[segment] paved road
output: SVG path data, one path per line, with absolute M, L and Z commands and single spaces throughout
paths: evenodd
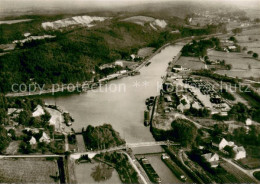
M 0 155 L 0 159 L 3 158 L 44 158 L 55 157 L 55 158 L 59 157 L 63 157 L 63 155 L 58 155 L 52 154 L 54 155 Z
M 135 160 L 132 159 L 127 153 L 122 151 L 121 153 L 125 154 L 127 156 L 130 163 L 135 170 L 136 171 L 143 182 L 144 184 L 148 184 L 151 182 L 147 182 L 145 178 L 142 174 L 141 172 L 135 164 Z

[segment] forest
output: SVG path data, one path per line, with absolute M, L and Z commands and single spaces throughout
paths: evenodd
M 101 23 L 97 23 L 95 27 L 87 29 L 83 27 L 75 27 L 77 28 L 61 31 L 43 31 L 39 26 L 39 22 L 48 19 L 52 19 L 49 17 L 39 18 L 29 23 L 21 23 L 13 25 L 1 25 L 0 30 L 1 36 L 0 43 L 5 43 L 14 39 L 23 39 L 19 36 L 13 35 L 20 35 L 22 31 L 28 30 L 37 35 L 48 34 L 57 36 L 56 38 L 37 41 L 32 41 L 21 45 L 13 51 L 0 56 L 0 84 L 0 93 L 6 93 L 11 91 L 12 84 L 24 84 L 28 85 L 32 83 L 36 83 L 47 86 L 51 84 L 62 83 L 70 83 L 81 82 L 93 79 L 94 72 L 97 75 L 103 75 L 97 69 L 100 65 L 113 62 L 119 59 L 126 59 L 132 54 L 137 52 L 140 48 L 148 46 L 158 48 L 167 43 L 175 40 L 179 38 L 197 35 L 211 34 L 222 30 L 223 25 L 213 26 L 208 26 L 202 29 L 195 29 L 184 27 L 182 24 L 174 27 L 180 29 L 180 34 L 170 34 L 170 28 L 155 31 L 149 26 L 143 26 L 133 23 L 120 21 L 115 18 Z

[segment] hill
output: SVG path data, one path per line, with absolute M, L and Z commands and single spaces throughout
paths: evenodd
M 81 25 L 76 25 L 72 27 L 67 27 L 56 30 L 44 30 L 41 23 L 64 19 L 68 18 L 68 15 L 57 15 L 55 16 L 26 16 L 21 18 L 29 18 L 33 19 L 30 23 L 26 22 L 8 25 L 1 25 L 0 43 L 8 43 L 16 39 L 23 39 L 24 32 L 29 32 L 33 35 L 40 35 L 45 34 L 57 36 L 55 38 L 42 40 L 36 40 L 23 44 L 20 48 L 10 52 L 0 57 L 0 81 L 2 85 L 0 87 L 0 92 L 10 92 L 12 84 L 16 83 L 20 84 L 23 83 L 27 84 L 34 83 L 49 85 L 55 83 L 69 83 L 86 81 L 103 74 L 98 69 L 99 65 L 112 62 L 118 59 L 126 59 L 132 54 L 137 52 L 139 48 L 146 47 L 153 47 L 158 48 L 167 42 L 183 37 L 195 35 L 209 34 L 218 31 L 218 26 L 209 26 L 199 30 L 194 30 L 182 26 L 185 24 L 176 17 L 164 19 L 167 24 L 164 28 L 155 29 L 148 23 L 141 25 L 131 22 L 121 20 L 127 19 L 126 15 L 120 15 L 116 16 L 111 19 L 107 19 L 102 22 L 97 21 L 93 27 L 86 27 Z M 179 34 L 172 34 L 171 31 L 177 29 L 181 30 Z M 154 18 L 154 22 L 158 18 Z M 179 23 L 175 23 L 177 19 Z

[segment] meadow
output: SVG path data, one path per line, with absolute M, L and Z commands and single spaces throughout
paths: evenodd
M 54 180 L 54 179 L 58 173 L 58 166 L 56 161 L 48 161 L 44 158 L 4 158 L 0 160 L 0 179 L 1 183 L 57 183 L 59 182 Z

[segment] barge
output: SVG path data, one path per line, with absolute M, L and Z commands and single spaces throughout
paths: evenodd
M 151 181 L 151 182 L 159 184 L 161 183 L 161 179 L 156 172 L 152 166 L 149 162 L 147 158 L 141 158 L 140 160 L 141 164 L 148 176 Z

